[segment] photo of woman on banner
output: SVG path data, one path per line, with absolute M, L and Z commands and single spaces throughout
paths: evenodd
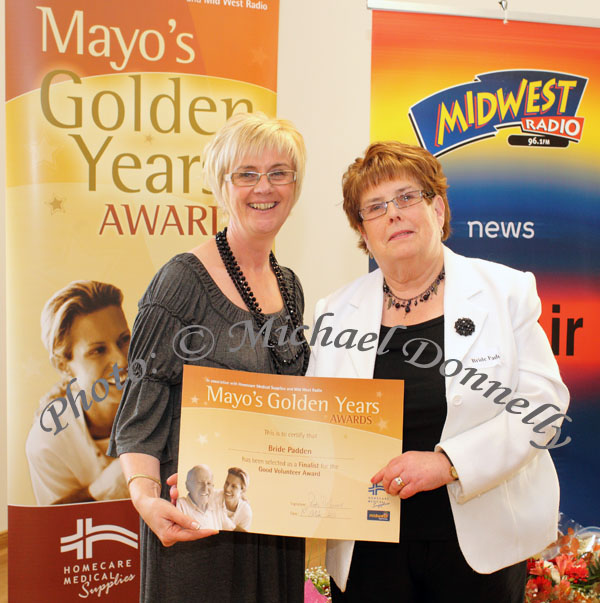
M 326 565 L 332 577 L 333 603 L 379 601 L 432 602 L 459 600 L 463 603 L 489 601 L 523 603 L 527 560 L 557 538 L 559 483 L 547 448 L 566 414 L 569 398 L 544 330 L 538 324 L 541 308 L 533 275 L 487 261 L 459 256 L 443 244 L 450 234 L 447 182 L 440 163 L 427 150 L 394 141 L 370 144 L 365 154 L 350 165 L 343 178 L 344 210 L 352 228 L 360 235 L 360 247 L 377 260 L 378 268 L 317 303 L 315 316 L 330 312 L 334 332 L 356 328 L 359 333 L 379 332 L 379 345 L 345 347 L 325 346 L 320 339 L 314 347 L 308 374 L 315 376 L 405 379 L 403 449 L 383 467 L 373 467 L 372 483 L 382 483 L 385 491 L 402 499 L 399 544 L 340 541 L 328 541 Z
M 141 527 L 141 601 L 188 601 L 201 596 L 203 603 L 255 602 L 268 603 L 300 603 L 303 599 L 304 565 L 304 539 L 225 531 L 215 534 L 178 510 L 171 500 L 170 487 L 176 484 L 179 447 L 183 363 L 256 372 L 301 375 L 306 371 L 310 350 L 304 337 L 290 338 L 289 334 L 302 325 L 304 302 L 302 288 L 295 274 L 289 268 L 280 267 L 271 250 L 276 236 L 299 197 L 304 173 L 305 149 L 303 138 L 291 123 L 258 113 L 233 115 L 217 133 L 204 151 L 205 182 L 229 217 L 228 227 L 190 252 L 175 256 L 158 271 L 139 303 L 139 312 L 133 328 L 130 359 L 144 359 L 148 370 L 138 382 L 127 384 L 115 423 L 109 454 L 120 457 L 133 502 L 143 521 Z M 269 345 L 256 344 L 256 338 L 267 322 L 272 326 Z M 251 344 L 250 329 L 256 345 Z
M 120 289 L 110 284 L 94 281 L 75 281 L 58 291 L 46 302 L 41 315 L 42 340 L 50 356 L 51 363 L 61 373 L 62 381 L 43 397 L 26 442 L 26 451 L 34 493 L 38 504 L 45 505 L 128 498 L 129 494 L 119 464 L 106 455 L 111 430 L 121 397 L 122 383 L 127 377 L 127 355 L 130 338 L 130 331 L 122 309 L 123 294 Z

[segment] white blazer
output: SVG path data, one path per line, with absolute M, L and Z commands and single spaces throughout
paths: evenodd
M 567 412 L 569 397 L 545 333 L 537 322 L 542 311 L 533 276 L 492 262 L 459 256 L 444 246 L 445 278 L 444 303 L 444 360 L 459 360 L 446 365 L 446 382 L 447 416 L 438 447 L 448 453 L 460 478 L 447 486 L 460 547 L 469 565 L 479 573 L 490 573 L 520 561 L 540 551 L 557 537 L 559 493 L 558 480 L 549 452 L 530 445 L 531 440 L 543 446 L 556 432 L 550 425 L 536 434 L 532 428 L 553 415 Z M 327 312 L 335 314 L 322 320 L 321 329 L 332 325 L 332 336 L 345 329 L 358 329 L 357 341 L 363 332 L 379 333 L 383 306 L 383 274 L 378 270 L 358 279 L 317 303 L 314 319 Z M 320 337 L 313 348 L 307 375 L 318 376 L 372 378 L 374 369 L 377 341 L 370 351 L 320 346 Z M 326 566 L 341 590 L 345 589 L 354 545 L 353 541 L 329 540 L 327 548 Z M 469 336 L 458 335 L 454 325 L 458 318 L 471 318 L 476 330 Z M 487 394 L 492 382 L 511 391 L 496 404 L 501 389 Z M 469 377 L 469 367 L 488 377 L 478 383 L 477 376 Z M 536 409 L 541 412 L 525 425 L 522 419 Z M 506 402 L 517 398 L 526 399 L 515 403 L 506 412 Z M 561 425 L 561 416 L 555 418 L 551 425 Z

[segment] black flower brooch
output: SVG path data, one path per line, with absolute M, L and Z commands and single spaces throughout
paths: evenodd
M 457 333 L 462 336 L 469 336 L 473 334 L 475 330 L 475 325 L 470 318 L 460 318 L 455 322 L 454 327 Z

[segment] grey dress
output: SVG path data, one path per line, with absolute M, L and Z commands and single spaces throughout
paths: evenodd
M 177 471 L 180 415 L 182 360 L 173 350 L 173 344 L 181 349 L 181 330 L 194 324 L 209 328 L 214 337 L 214 348 L 202 360 L 185 360 L 189 364 L 266 373 L 276 372 L 268 349 L 259 345 L 251 346 L 243 328 L 229 328 L 236 323 L 251 320 L 251 315 L 235 305 L 226 298 L 195 255 L 187 253 L 175 257 L 159 270 L 140 301 L 129 352 L 130 370 L 135 375 L 127 383 L 114 424 L 109 453 L 114 456 L 129 452 L 146 453 L 159 459 L 163 498 L 170 499 L 166 478 Z M 141 521 L 141 578 L 140 601 L 176 603 L 191 601 L 206 603 L 301 603 L 303 599 L 304 564 L 304 539 L 268 536 L 226 531 L 194 542 L 182 542 L 166 549 L 145 523 Z M 299 282 L 291 270 L 282 267 L 284 278 L 301 318 L 305 302 Z M 185 337 L 183 349 L 198 350 L 209 341 L 200 334 Z M 285 372 L 301 374 L 304 352 Z M 286 344 L 279 350 L 289 358 L 293 358 L 299 348 Z M 286 313 L 282 311 L 274 315 L 274 327 L 286 324 Z M 245 345 L 234 353 L 229 350 L 241 344 L 245 336 Z M 139 362 L 135 359 L 143 359 L 147 366 Z

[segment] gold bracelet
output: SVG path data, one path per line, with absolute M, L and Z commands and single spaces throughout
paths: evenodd
M 162 487 L 161 481 L 157 478 L 147 474 L 135 474 L 130 477 L 129 478 L 127 482 L 127 487 L 129 488 L 131 482 L 136 479 L 139 478 L 143 478 L 148 479 L 153 481 L 160 486 L 159 487 L 159 488 L 163 488 Z

